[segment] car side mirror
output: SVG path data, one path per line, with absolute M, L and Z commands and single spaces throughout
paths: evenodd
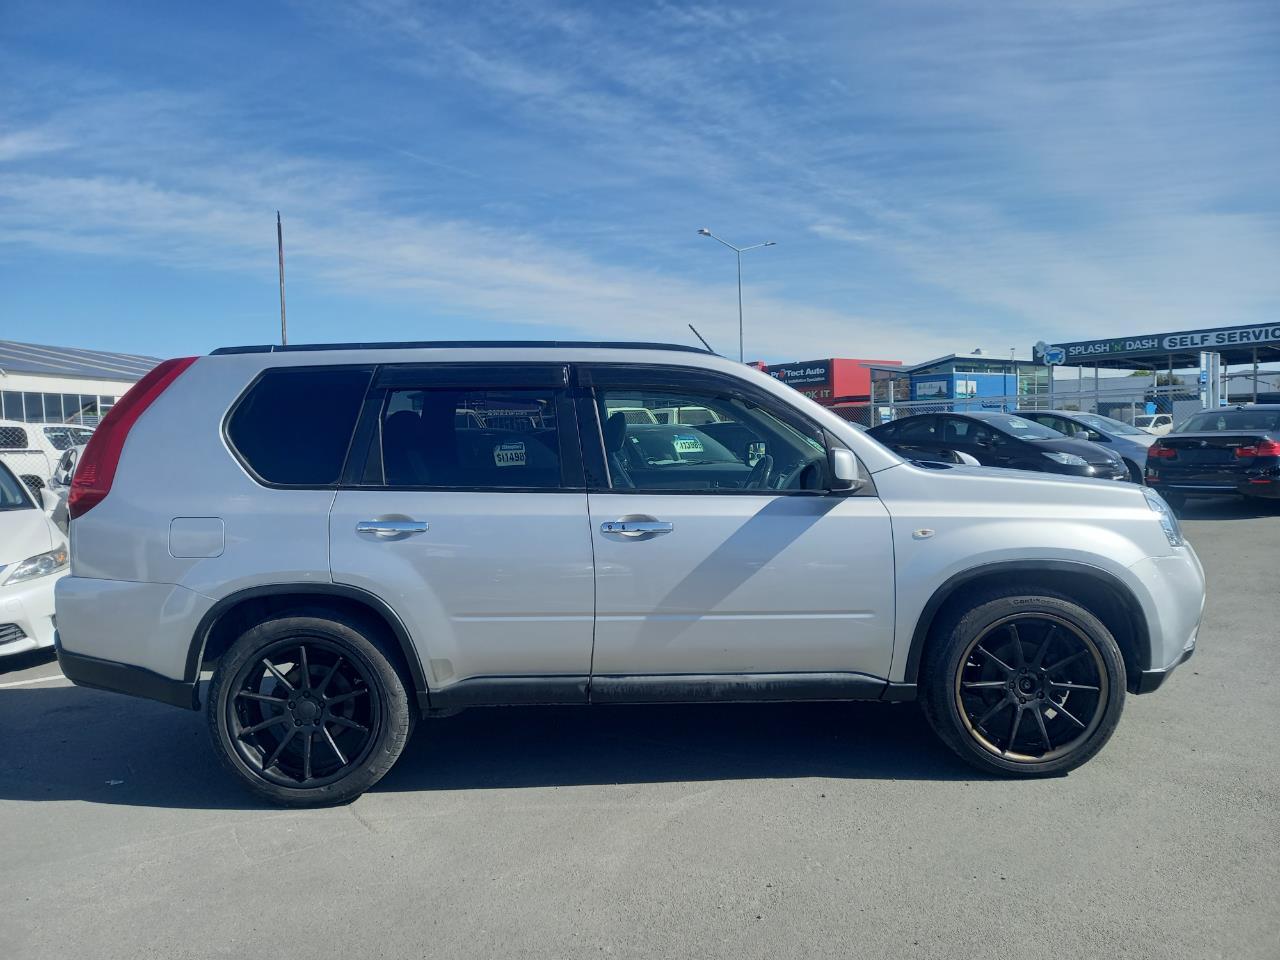
M 60 497 L 54 493 L 46 486 L 41 488 L 39 498 L 43 512 L 48 516 L 52 516 L 56 510 L 60 503 Z
M 853 453 L 846 449 L 837 447 L 830 450 L 831 483 L 829 487 L 833 490 L 856 490 L 862 486 L 863 481 L 860 475 L 857 461 Z

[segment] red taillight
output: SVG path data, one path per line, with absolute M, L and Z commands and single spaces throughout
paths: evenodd
M 124 394 L 103 419 L 92 435 L 77 466 L 68 500 L 68 513 L 72 519 L 81 516 L 104 499 L 110 491 L 119 460 L 128 432 L 141 415 L 179 375 L 183 373 L 197 358 L 188 357 L 163 361 Z
M 1148 453 L 1148 458 L 1163 459 L 1171 459 L 1176 457 L 1176 451 L 1172 448 L 1164 447 L 1157 443 L 1149 448 Z
M 1266 439 L 1256 444 L 1235 448 L 1235 456 L 1239 458 L 1258 457 L 1280 457 L 1280 442 L 1270 439 Z

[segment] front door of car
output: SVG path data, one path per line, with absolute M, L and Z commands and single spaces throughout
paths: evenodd
M 592 551 L 576 426 L 563 365 L 449 365 L 382 366 L 369 394 L 330 518 L 331 568 L 335 582 L 362 588 L 382 598 L 402 619 L 417 649 L 436 705 L 509 696 L 515 700 L 585 700 L 591 655 L 594 592 Z
M 780 674 L 856 678 L 886 677 L 892 652 L 894 571 L 889 514 L 868 483 L 856 492 L 833 492 L 827 446 L 831 436 L 767 391 L 733 378 L 682 369 L 644 370 L 603 367 L 583 369 L 578 404 L 596 568 L 596 626 L 591 694 L 593 701 L 678 697 L 688 677 L 707 681 L 699 696 L 733 696 L 735 681 Z M 625 411 L 636 408 L 705 407 L 715 418 L 699 425 L 638 423 Z

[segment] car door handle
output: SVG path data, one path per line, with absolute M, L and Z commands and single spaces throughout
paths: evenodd
M 429 531 L 429 525 L 428 521 L 383 519 L 385 520 L 369 520 L 359 521 L 356 525 L 356 533 L 370 533 L 385 539 L 398 539 Z
M 602 522 L 600 529 L 602 533 L 615 535 L 630 539 L 649 539 L 672 532 L 674 528 L 673 523 L 660 521 L 650 518 L 622 518 L 618 520 Z

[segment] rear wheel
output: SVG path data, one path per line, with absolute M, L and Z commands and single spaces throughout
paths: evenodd
M 288 807 L 349 802 L 381 779 L 401 754 L 412 727 L 409 697 L 400 675 L 359 625 L 334 617 L 298 615 L 269 620 L 246 631 L 224 656 L 214 676 L 208 699 L 208 719 L 215 748 L 224 764 L 255 794 Z
M 1024 776 L 1058 775 L 1085 763 L 1103 747 L 1115 729 L 1123 707 L 1126 679 L 1122 654 L 1107 628 L 1083 607 L 1054 595 L 990 595 L 943 625 L 925 661 L 923 704 L 927 717 L 941 739 L 966 760 L 984 771 Z

